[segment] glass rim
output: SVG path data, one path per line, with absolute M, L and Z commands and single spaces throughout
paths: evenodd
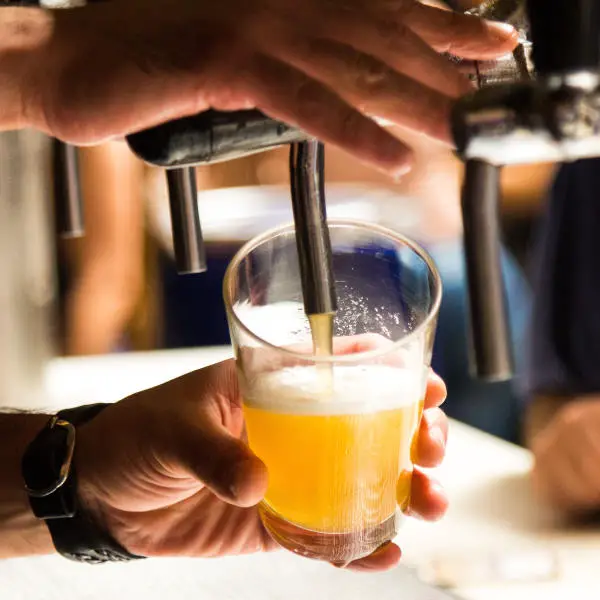
M 316 363 L 349 363 L 377 358 L 399 349 L 426 331 L 438 314 L 442 297 L 442 283 L 440 274 L 430 254 L 416 242 L 405 236 L 379 224 L 349 219 L 328 219 L 327 223 L 328 227 L 349 227 L 377 233 L 395 242 L 408 247 L 423 260 L 433 276 L 434 284 L 434 292 L 433 303 L 426 316 L 416 329 L 398 340 L 389 340 L 393 344 L 380 349 L 343 355 L 319 356 L 312 353 L 300 353 L 267 341 L 253 331 L 239 318 L 234 309 L 232 301 L 237 270 L 242 261 L 254 250 L 269 240 L 285 234 L 294 232 L 296 226 L 293 222 L 280 225 L 269 229 L 245 243 L 236 253 L 228 265 L 224 277 L 222 290 L 225 307 L 228 318 L 247 335 L 263 347 L 278 351 L 294 359 Z

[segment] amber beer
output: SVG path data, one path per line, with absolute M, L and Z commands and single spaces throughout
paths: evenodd
M 266 465 L 269 473 L 269 486 L 261 509 L 263 521 L 272 534 L 283 546 L 305 555 L 343 563 L 368 554 L 395 535 L 398 506 L 407 505 L 410 496 L 411 450 L 422 411 L 423 375 L 417 371 L 379 364 L 354 366 L 333 366 L 332 380 L 325 379 L 317 366 L 297 366 L 259 375 L 252 383 L 244 382 L 244 408 L 249 444 Z

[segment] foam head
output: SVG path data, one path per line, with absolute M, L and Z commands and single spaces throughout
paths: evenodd
M 426 371 L 394 367 L 382 364 L 369 365 L 333 365 L 333 378 L 324 378 L 321 370 L 315 366 L 297 366 L 264 373 L 252 381 L 244 384 L 244 398 L 247 406 L 280 413 L 304 415 L 324 415 L 359 414 L 389 410 L 412 406 L 420 401 L 423 395 Z

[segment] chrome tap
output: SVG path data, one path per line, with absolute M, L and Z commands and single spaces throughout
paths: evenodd
M 523 40 L 513 54 L 496 63 L 476 64 L 480 89 L 460 100 L 453 110 L 452 127 L 458 154 L 466 163 L 462 200 L 466 264 L 469 284 L 470 326 L 475 373 L 482 378 L 496 380 L 509 378 L 513 372 L 499 254 L 500 237 L 498 224 L 499 174 L 504 165 L 554 161 L 563 162 L 600 155 L 600 4 L 595 0 L 529 0 L 522 2 L 500 1 L 485 4 L 478 10 L 484 15 L 501 14 L 503 7 L 520 29 Z

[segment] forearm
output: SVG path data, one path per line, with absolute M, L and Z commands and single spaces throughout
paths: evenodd
M 47 415 L 35 414 L 0 414 L 0 558 L 4 558 L 53 553 L 54 549 L 48 530 L 44 522 L 36 519 L 31 511 L 21 475 L 21 459 L 27 446 L 42 429 L 49 418 Z
M 34 77 L 34 67 L 39 61 L 40 50 L 51 34 L 53 27 L 53 18 L 49 12 L 38 9 L 14 8 L 0 7 L 0 130 L 16 129 L 33 125 L 38 119 L 32 112 L 33 101 L 32 94 L 35 88 Z

